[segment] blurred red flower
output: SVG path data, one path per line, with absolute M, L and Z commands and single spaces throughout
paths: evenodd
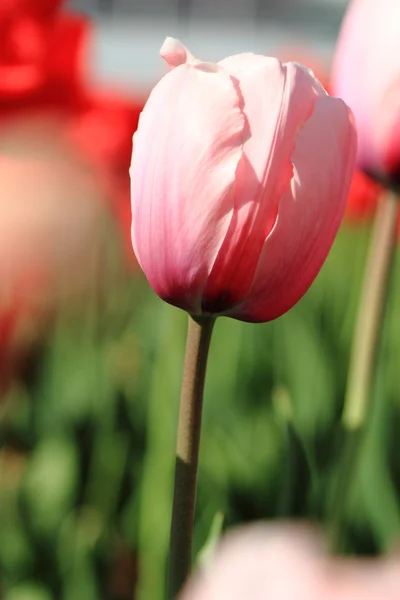
M 63 0 L 2 0 L 0 11 L 0 126 L 4 120 L 8 121 L 13 117 L 23 117 L 30 113 L 51 111 L 63 114 L 68 120 L 67 129 L 86 159 L 98 167 L 101 177 L 110 185 L 111 205 L 120 219 L 125 237 L 129 231 L 130 223 L 126 221 L 126 214 L 129 209 L 129 168 L 133 136 L 145 99 L 143 94 L 135 95 L 111 91 L 111 86 L 101 90 L 95 89 L 85 80 L 87 48 L 91 40 L 92 24 L 85 16 L 65 11 L 59 12 Z
M 355 223 L 360 222 L 367 222 L 371 220 L 376 210 L 381 190 L 381 186 L 356 167 L 353 177 L 348 199 L 346 215 L 349 221 Z
M 38 93 L 49 81 L 53 63 L 57 61 L 60 55 L 65 59 L 73 48 L 69 42 L 71 38 L 71 26 L 67 17 L 66 22 L 59 20 L 57 12 L 61 4 L 61 0 L 3 0 L 0 9 L 0 94 L 2 100 L 7 97 L 13 99 L 30 94 Z M 81 34 L 83 27 L 79 20 L 73 23 L 74 36 Z M 58 43 L 53 44 L 57 35 Z M 76 58 L 72 55 L 72 61 Z
M 90 201 L 94 200 L 116 219 L 123 237 L 131 265 L 135 264 L 130 245 L 130 193 L 129 170 L 133 136 L 145 99 L 144 94 L 129 94 L 125 91 L 115 91 L 115 85 L 95 87 L 86 77 L 88 71 L 87 58 L 94 27 L 87 17 L 62 9 L 63 0 L 0 0 L 0 195 L 0 219 L 3 224 L 3 251 L 7 249 L 7 260 L 0 260 L 0 279 L 6 276 L 14 281 L 3 281 L 0 299 L 0 359 L 12 343 L 22 315 L 27 312 L 38 314 L 38 299 L 43 293 L 43 286 L 68 263 L 72 252 L 72 243 L 76 244 L 75 228 L 79 228 L 80 247 L 83 252 L 84 226 L 92 233 L 98 214 L 91 209 L 79 213 L 84 190 Z M 17 193 L 21 201 L 15 209 Z M 20 188 L 16 184 L 16 178 L 22 182 Z

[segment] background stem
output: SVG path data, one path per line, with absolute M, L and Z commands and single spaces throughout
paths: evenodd
M 171 529 L 170 566 L 170 597 L 175 598 L 182 586 L 191 568 L 192 540 L 193 532 L 198 460 L 201 427 L 203 396 L 207 359 L 214 322 L 211 318 L 196 320 L 189 315 L 186 351 L 182 382 L 178 429 L 173 503 Z
M 374 380 L 374 366 L 382 332 L 392 263 L 396 245 L 396 231 L 398 202 L 394 193 L 387 193 L 379 203 L 369 250 L 351 352 L 349 371 L 342 418 L 342 425 L 344 432 L 343 449 L 341 455 L 337 484 L 334 493 L 331 521 L 331 543 L 333 551 L 340 551 L 341 549 L 345 513 L 355 477 L 357 463 L 362 439 L 362 435 L 371 399 Z

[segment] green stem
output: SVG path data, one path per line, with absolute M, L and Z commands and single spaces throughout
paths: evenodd
M 357 319 L 352 345 L 347 385 L 342 418 L 342 425 L 344 432 L 344 441 L 333 505 L 330 525 L 331 529 L 331 544 L 334 551 L 341 551 L 345 514 L 354 481 L 364 427 L 371 402 L 374 379 L 374 365 L 377 355 L 382 332 L 392 263 L 396 246 L 396 229 L 398 202 L 394 193 L 388 193 L 379 203 L 368 255 Z
M 176 387 L 179 383 L 179 356 L 181 352 L 181 336 L 176 333 L 181 331 L 181 320 L 184 315 L 164 302 L 161 310 L 156 315 L 159 320 L 153 332 L 156 342 L 149 379 L 150 383 L 147 399 L 146 450 L 143 462 L 143 470 L 140 488 L 140 505 L 138 523 L 139 578 L 134 590 L 134 600 L 165 599 L 165 584 L 169 542 L 172 483 L 172 476 L 174 465 L 175 435 L 175 421 L 171 411 L 171 405 L 176 393 Z M 137 507 L 135 499 L 131 504 L 132 518 L 136 518 Z
M 192 540 L 193 534 L 199 448 L 201 427 L 203 395 L 208 353 L 214 323 L 213 319 L 196 320 L 189 315 L 186 351 L 182 382 L 177 442 L 174 490 L 171 529 L 170 564 L 170 597 L 175 599 L 191 569 L 192 557 Z

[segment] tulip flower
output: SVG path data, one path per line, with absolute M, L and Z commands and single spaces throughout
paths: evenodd
M 330 557 L 324 553 L 320 541 L 313 532 L 303 526 L 257 524 L 241 528 L 228 534 L 220 544 L 215 555 L 205 570 L 195 575 L 185 588 L 178 600 L 276 600 L 374 600 L 381 598 L 387 600 L 397 600 L 400 596 L 400 572 L 394 558 L 366 559 L 340 559 Z
M 217 63 L 208 63 L 197 60 L 180 41 L 167 37 L 160 53 L 171 69 L 154 88 L 142 112 L 134 138 L 131 168 L 132 238 L 134 251 L 151 286 L 162 299 L 187 311 L 190 315 L 181 395 L 171 532 L 170 575 L 170 594 L 175 597 L 190 570 L 202 400 L 208 351 L 215 318 L 222 315 L 246 321 L 259 322 L 275 319 L 291 308 L 304 294 L 318 273 L 331 247 L 344 213 L 356 152 L 356 135 L 351 113 L 343 101 L 331 98 L 309 70 L 298 64 L 249 53 L 229 57 Z
M 399 214 L 396 192 L 400 179 L 400 8 L 399 0 L 351 0 L 343 22 L 333 63 L 332 86 L 335 95 L 344 99 L 354 112 L 358 133 L 358 146 L 357 163 L 359 168 L 378 182 L 384 192 L 378 203 L 368 254 L 353 337 L 342 418 L 344 432 L 343 453 L 339 460 L 340 465 L 331 516 L 332 545 L 337 550 L 341 549 L 347 504 L 350 500 L 352 484 L 356 478 L 353 466 L 360 462 L 358 458 L 363 439 L 362 430 L 366 425 L 373 400 L 374 378 L 388 298 L 391 269 L 395 252 Z
M 325 579 L 326 567 L 319 542 L 309 530 L 302 526 L 254 524 L 231 531 L 222 538 L 208 564 L 201 570 L 193 575 L 185 587 L 178 600 L 237 600 L 245 598 L 249 600 L 328 600 L 328 596 L 322 594 L 327 590 Z
M 356 134 L 349 108 L 340 100 L 331 98 L 310 71 L 296 63 L 281 63 L 277 59 L 250 54 L 233 55 L 215 64 L 200 62 L 178 41 L 168 37 L 160 52 L 172 69 L 154 88 L 142 113 L 134 141 L 131 169 L 132 236 L 135 253 L 152 287 L 161 298 L 196 315 L 224 315 L 251 322 L 269 321 L 289 310 L 304 294 L 320 270 L 331 247 L 344 213 L 356 153 Z
M 333 65 L 333 88 L 336 95 L 344 99 L 354 112 L 358 131 L 358 162 L 361 168 L 379 178 L 393 183 L 400 178 L 400 39 L 399 31 L 400 7 L 398 0 L 353 0 L 347 12 L 342 28 Z
M 64 0 L 5 0 L 0 8 L 0 95 L 2 99 L 6 97 L 15 101 L 27 96 L 41 93 L 51 79 L 54 89 L 61 64 L 64 75 L 68 71 L 72 79 L 77 71 L 76 66 L 80 61 L 80 57 L 75 51 L 82 46 L 75 41 L 83 39 L 88 20 L 68 12 L 61 20 L 58 12 Z
M 355 167 L 348 195 L 345 216 L 345 221 L 352 224 L 365 223 L 372 219 L 375 213 L 377 206 L 379 197 L 382 192 L 382 186 L 380 185 L 358 167 Z M 287 47 L 279 50 L 277 54 L 281 60 L 294 60 L 303 64 L 310 68 L 327 91 L 331 94 L 331 85 L 329 79 L 328 66 L 320 60 L 307 49 L 295 47 L 291 49 Z M 399 220 L 398 230 L 400 233 L 400 222 Z
M 94 26 L 87 17 L 67 10 L 60 11 L 63 0 L 8 0 L 0 9 L 0 126 L 9 125 L 11 119 L 17 120 L 36 115 L 61 116 L 64 130 L 84 159 L 98 170 L 98 177 L 107 191 L 112 212 L 120 225 L 126 246 L 130 245 L 130 184 L 128 172 L 132 149 L 132 132 L 136 129 L 139 115 L 144 103 L 143 94 L 131 94 L 122 89 L 112 89 L 107 85 L 95 86 L 87 80 L 87 64 Z M 131 261 L 132 254 L 131 249 L 128 255 Z
M 87 80 L 87 58 L 92 40 L 93 26 L 88 18 L 68 10 L 60 11 L 62 0 L 8 0 L 0 3 L 0 225 L 2 231 L 0 265 L 0 379 L 3 384 L 9 379 L 4 373 L 7 363 L 12 367 L 25 348 L 31 345 L 30 340 L 42 336 L 44 329 L 40 324 L 48 322 L 48 317 L 58 304 L 57 287 L 62 280 L 63 291 L 75 289 L 76 274 L 81 273 L 80 283 L 92 281 L 85 269 L 90 263 L 89 255 L 99 246 L 99 221 L 110 216 L 116 220 L 126 246 L 127 266 L 133 265 L 130 236 L 130 190 L 129 167 L 132 149 L 132 138 L 143 103 L 142 97 L 105 85 L 95 86 Z
M 373 217 L 377 208 L 379 198 L 382 192 L 382 186 L 377 182 L 371 178 L 360 169 L 356 167 L 350 187 L 346 211 L 346 218 L 349 223 L 362 223 L 370 221 Z

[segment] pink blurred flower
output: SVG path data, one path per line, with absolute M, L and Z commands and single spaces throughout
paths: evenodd
M 51 120 L 59 116 L 63 128 L 70 137 L 78 152 L 98 170 L 97 176 L 105 187 L 110 200 L 109 207 L 120 225 L 126 246 L 130 245 L 130 193 L 129 168 L 132 149 L 132 139 L 144 101 L 143 93 L 133 94 L 112 86 L 94 87 L 87 79 L 89 48 L 94 27 L 89 18 L 67 10 L 61 11 L 63 0 L 2 0 L 0 8 L 0 127 L 26 118 L 48 115 Z
M 57 120 L 30 118 L 0 129 L 0 279 L 3 291 L 8 282 L 20 279 L 20 274 L 27 270 L 54 276 L 67 267 L 70 261 L 76 261 L 83 249 L 85 254 L 89 251 L 93 238 L 93 222 L 103 210 L 105 200 L 103 191 L 97 183 L 94 170 L 82 161 L 65 138 Z
M 106 199 L 95 172 L 76 152 L 65 136 L 60 119 L 31 116 L 0 128 L 0 355 L 1 382 L 5 382 L 4 369 L 11 371 L 16 358 L 44 331 L 43 324 L 59 304 L 61 298 L 70 297 L 87 289 L 92 281 L 94 258 L 101 244 L 100 227 L 105 211 Z
M 400 2 L 396 0 L 352 0 L 344 21 L 339 39 L 333 67 L 333 88 L 336 95 L 344 99 L 353 110 L 356 118 L 359 139 L 358 148 L 358 162 L 361 167 L 379 178 L 398 179 L 400 174 L 400 36 L 399 28 L 400 16 Z
M 292 307 L 306 291 L 318 273 L 329 251 L 344 213 L 356 149 L 356 135 L 348 108 L 342 101 L 331 98 L 308 70 L 294 63 L 281 64 L 277 59 L 251 54 L 235 55 L 214 64 L 197 61 L 179 41 L 167 38 L 160 53 L 173 69 L 155 87 L 142 113 L 135 136 L 131 168 L 132 188 L 132 236 L 135 253 L 153 289 L 165 300 L 194 314 L 220 314 L 247 321 L 266 321 L 276 318 Z
M 330 95 L 329 82 L 329 64 L 319 56 L 311 49 L 301 44 L 286 44 L 276 48 L 276 55 L 281 62 L 297 62 L 303 65 L 312 71 L 315 76 L 322 84 L 325 89 Z
M 32 285 L 35 280 L 42 282 L 65 276 L 69 268 L 81 266 L 82 256 L 88 255 L 91 251 L 99 220 L 104 213 L 105 195 L 97 180 L 95 171 L 81 159 L 66 137 L 59 119 L 38 116 L 10 123 L 9 127 L 3 126 L 0 130 L 0 276 L 2 298 L 9 291 L 10 298 L 25 277 Z M 79 276 L 79 269 L 74 271 L 74 278 Z
M 303 527 L 286 524 L 282 525 L 256 525 L 245 527 L 227 535 L 220 545 L 214 558 L 206 569 L 198 573 L 188 582 L 178 600 L 375 600 L 379 599 L 396 600 L 400 599 L 400 569 L 395 559 L 358 560 L 354 559 L 348 560 L 328 557 L 323 551 L 321 543 L 312 531 Z
M 99 222 L 106 217 L 116 218 L 129 256 L 129 265 L 133 265 L 130 238 L 130 189 L 129 168 L 132 149 L 132 138 L 144 101 L 141 95 L 133 95 L 113 86 L 94 87 L 87 79 L 87 57 L 94 27 L 88 18 L 67 10 L 61 11 L 62 0 L 0 0 L 0 319 L 0 368 L 18 352 L 26 336 L 30 337 L 31 325 L 40 323 L 56 304 L 60 283 L 65 291 L 90 280 L 87 272 L 91 254 L 99 245 Z
M 348 195 L 345 217 L 345 220 L 353 225 L 369 222 L 373 217 L 376 211 L 379 200 L 384 191 L 383 187 L 358 167 L 355 167 Z M 322 83 L 327 91 L 331 94 L 331 83 L 329 80 L 329 66 L 325 64 L 305 48 L 298 47 L 281 49 L 278 54 L 280 60 L 295 60 L 305 65 L 313 71 L 316 76 Z M 399 212 L 398 223 L 398 231 L 400 237 L 400 214 Z

